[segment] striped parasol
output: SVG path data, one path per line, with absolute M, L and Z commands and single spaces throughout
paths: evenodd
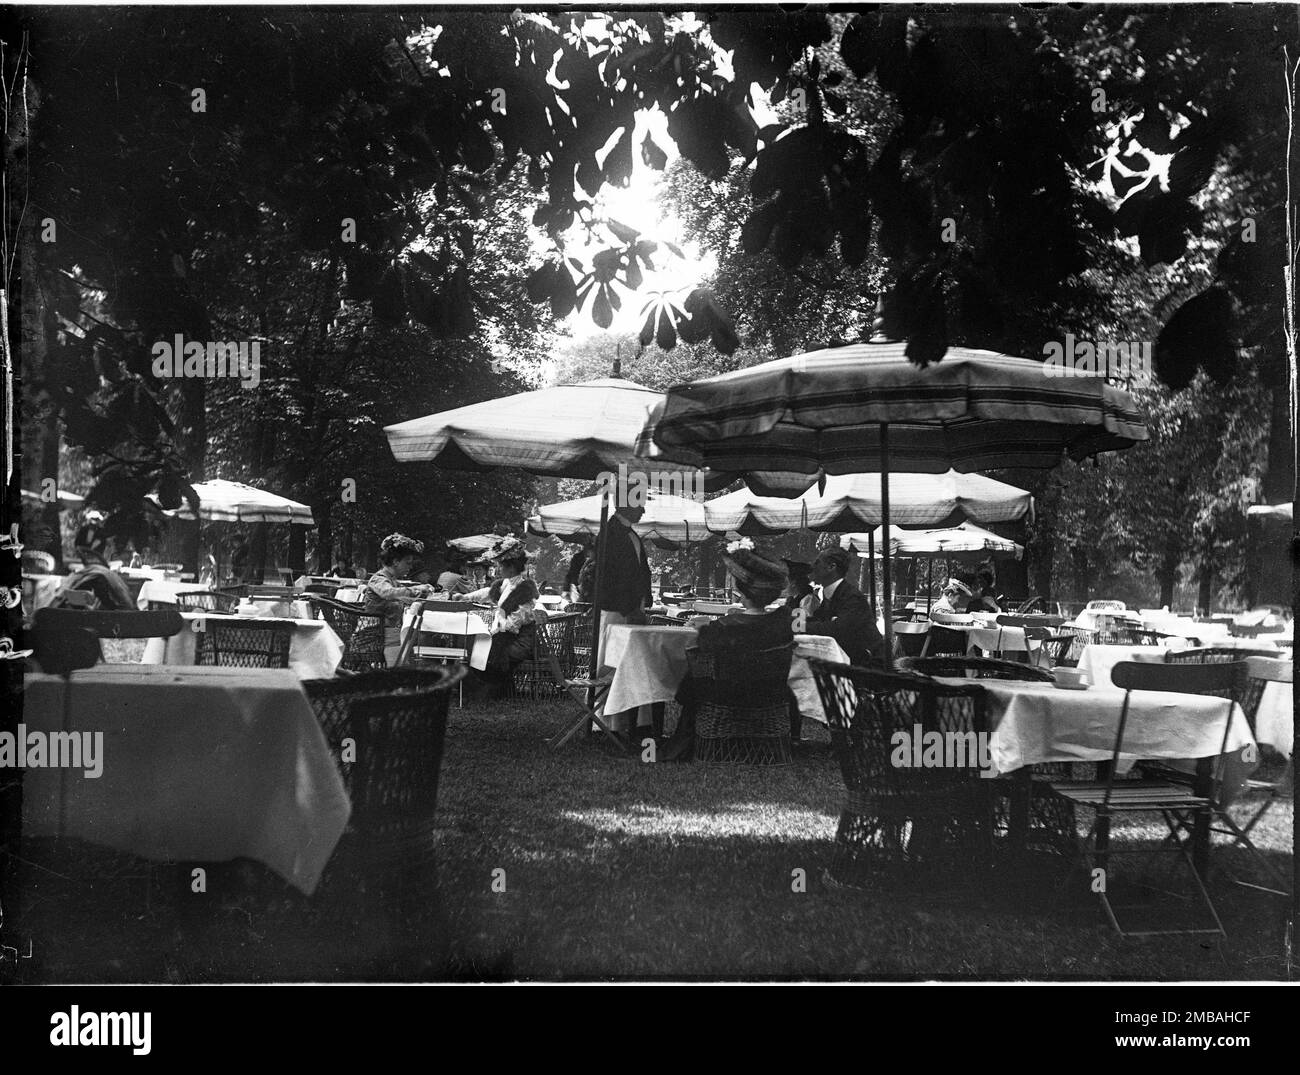
M 237 482 L 215 479 L 192 484 L 200 502 L 199 517 L 206 522 L 290 523 L 301 525 L 314 525 L 314 518 L 309 506 L 261 489 Z M 179 508 L 164 513 L 183 520 L 194 520 L 195 514 L 187 501 Z M 150 499 L 157 503 L 157 496 L 151 495 Z
M 1053 467 L 1066 455 L 1076 459 L 1128 447 L 1149 435 L 1130 396 L 1097 376 L 1055 377 L 1044 364 L 987 351 L 950 347 L 942 361 L 921 370 L 906 359 L 904 342 L 875 342 L 819 351 L 757 365 L 670 389 L 640 437 L 642 449 L 672 455 L 679 451 L 716 469 L 742 473 L 757 492 L 798 495 L 811 477 L 879 470 L 882 475 L 882 522 L 890 522 L 889 470 L 912 473 L 966 472 L 1003 467 Z M 886 549 L 884 577 L 886 664 L 892 647 L 891 587 Z
M 673 546 L 702 540 L 709 536 L 705 518 L 705 505 L 695 500 L 671 495 L 658 495 L 651 492 L 646 499 L 644 516 L 631 528 L 642 538 Z M 596 495 L 543 507 L 526 521 L 527 531 L 531 534 L 556 536 L 568 540 L 579 539 L 594 540 L 600 529 L 603 497 Z
M 881 475 L 874 473 L 829 476 L 822 493 L 812 488 L 796 498 L 761 496 L 748 489 L 723 495 L 705 504 L 706 523 L 712 531 L 754 535 L 802 529 L 840 533 L 883 523 Z M 1026 491 L 978 474 L 961 474 L 951 470 L 945 474 L 891 474 L 890 503 L 892 522 L 903 525 L 940 525 L 962 521 L 997 522 L 1019 519 L 1033 513 L 1033 496 Z
M 890 527 L 889 554 L 897 556 L 935 556 L 953 559 L 1022 558 L 1023 546 L 970 523 L 963 523 L 956 527 L 918 530 L 905 530 L 895 526 Z M 851 533 L 841 536 L 840 543 L 842 548 L 865 552 L 873 545 L 878 550 L 883 551 L 884 528 L 880 527 L 869 535 L 865 533 Z
M 648 460 L 637 455 L 637 437 L 662 394 L 621 378 L 604 378 L 578 384 L 555 386 L 474 404 L 384 427 L 392 453 L 399 462 L 431 461 L 447 469 L 481 471 L 502 467 L 518 468 L 535 475 L 594 480 L 606 473 L 617 473 L 619 466 L 676 472 L 693 472 L 699 462 L 689 452 L 678 451 L 672 463 L 651 446 Z M 726 476 L 704 475 L 701 482 L 713 490 L 732 480 Z

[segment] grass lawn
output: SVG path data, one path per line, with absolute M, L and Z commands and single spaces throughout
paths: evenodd
M 916 883 L 899 877 L 876 893 L 829 888 L 823 880 L 844 792 L 825 729 L 806 723 L 811 741 L 788 767 L 705 768 L 697 765 L 645 764 L 582 736 L 555 754 L 541 742 L 574 712 L 568 701 L 510 702 L 451 710 L 439 800 L 438 861 L 448 934 L 448 976 L 459 980 L 688 979 L 1278 979 L 1286 976 L 1281 940 L 1287 901 L 1234 885 L 1220 873 L 1210 885 L 1229 936 L 1121 939 L 1109 927 L 1080 879 L 1061 894 L 1050 877 L 1012 882 Z M 324 910 L 248 866 L 219 877 L 201 915 L 133 906 L 111 915 L 88 894 L 60 899 L 58 881 L 42 873 L 29 920 L 41 952 L 36 976 L 45 981 L 359 980 L 391 976 L 374 954 L 385 937 L 406 925 Z M 1260 823 L 1257 841 L 1288 874 L 1292 812 L 1289 800 Z M 1249 864 L 1217 842 L 1214 859 L 1249 875 Z M 795 870 L 805 871 L 806 891 L 794 891 Z

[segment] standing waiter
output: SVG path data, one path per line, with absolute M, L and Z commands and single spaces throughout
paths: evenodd
M 595 554 L 596 564 L 596 591 L 594 597 L 601 614 L 602 624 L 645 624 L 645 609 L 651 604 L 651 574 L 643 542 L 633 529 L 644 514 L 644 506 L 620 505 L 610 515 L 597 538 Z M 652 732 L 656 735 L 662 734 L 664 703 L 656 703 L 651 708 Z M 635 742 L 638 737 L 636 732 L 638 711 L 628 711 L 626 721 Z M 601 649 L 597 663 L 602 666 L 604 630 L 598 644 Z M 620 715 L 609 715 L 617 721 Z

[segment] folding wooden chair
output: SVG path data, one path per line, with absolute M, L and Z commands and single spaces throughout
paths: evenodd
M 1078 809 L 1092 810 L 1095 819 L 1080 846 L 1080 858 L 1091 875 L 1100 867 L 1103 886 L 1097 893 L 1110 924 L 1122 936 L 1147 936 L 1169 934 L 1226 934 L 1196 863 L 1180 833 L 1189 830 L 1199 847 L 1207 844 L 1215 797 L 1213 760 L 1203 758 L 1196 787 L 1164 780 L 1117 778 L 1134 690 L 1221 696 L 1224 700 L 1223 732 L 1218 755 L 1226 752 L 1239 680 L 1245 674 L 1245 663 L 1180 666 L 1156 663 L 1121 662 L 1112 671 L 1112 683 L 1126 690 L 1105 781 L 1051 783 L 1051 789 Z M 1212 928 L 1125 929 L 1120 923 L 1115 911 L 1133 908 L 1114 904 L 1109 895 L 1111 861 L 1118 854 L 1154 856 L 1175 853 L 1190 872 L 1202 903 L 1214 924 Z M 1111 846 L 1111 822 L 1116 816 L 1159 813 L 1172 836 L 1155 848 L 1115 848 Z

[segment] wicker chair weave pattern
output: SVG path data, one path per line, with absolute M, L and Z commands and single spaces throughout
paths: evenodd
M 284 669 L 289 667 L 290 646 L 294 627 L 292 622 L 279 623 L 242 621 L 234 617 L 213 617 L 205 622 L 204 630 L 197 633 L 196 665 Z

